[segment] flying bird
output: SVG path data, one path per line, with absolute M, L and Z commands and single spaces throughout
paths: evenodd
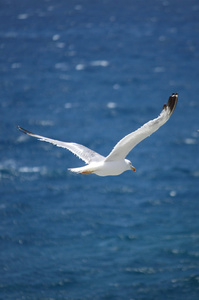
M 139 143 L 144 139 L 149 136 L 160 128 L 164 124 L 168 121 L 171 115 L 174 111 L 177 103 L 178 97 L 178 93 L 173 93 L 169 98 L 167 104 L 164 105 L 160 115 L 156 118 L 146 123 L 141 127 L 135 131 L 127 135 L 117 143 L 108 156 L 105 157 L 90 149 L 80 144 L 68 142 L 64 142 L 57 140 L 41 136 L 28 131 L 18 126 L 19 130 L 24 133 L 45 142 L 51 143 L 59 147 L 67 149 L 84 161 L 86 164 L 85 166 L 76 168 L 67 169 L 75 173 L 85 174 L 89 174 L 93 173 L 99 176 L 104 176 L 119 175 L 125 171 L 130 170 L 136 171 L 135 167 L 132 164 L 126 157 L 131 150 Z

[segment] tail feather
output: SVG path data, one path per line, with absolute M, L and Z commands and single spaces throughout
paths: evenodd
M 68 168 L 68 170 L 74 173 L 80 174 L 81 173 L 84 171 L 85 167 L 80 167 L 76 168 Z
M 69 168 L 68 170 L 75 173 L 79 174 L 83 174 L 87 175 L 95 172 L 95 170 L 87 166 L 82 166 L 84 167 L 74 168 Z

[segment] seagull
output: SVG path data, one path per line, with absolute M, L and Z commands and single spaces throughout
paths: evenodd
M 128 170 L 136 171 L 135 167 L 132 164 L 126 157 L 131 150 L 139 143 L 146 138 L 156 131 L 164 124 L 168 121 L 171 115 L 174 111 L 178 100 L 178 93 L 173 93 L 169 98 L 167 104 L 164 104 L 162 111 L 158 117 L 146 123 L 141 127 L 135 131 L 127 135 L 118 142 L 114 147 L 108 156 L 105 157 L 90 149 L 80 144 L 69 142 L 64 142 L 57 140 L 38 135 L 26 130 L 19 126 L 18 125 L 18 129 L 22 132 L 28 135 L 36 138 L 40 140 L 40 141 L 44 141 L 69 150 L 70 151 L 84 161 L 86 164 L 85 166 L 76 168 L 67 169 L 75 173 L 82 174 L 89 174 L 93 173 L 99 176 L 110 176 L 119 175 Z

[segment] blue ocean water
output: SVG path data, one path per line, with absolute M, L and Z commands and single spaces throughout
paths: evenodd
M 124 0 L 80 1 L 52 0 L 5 0 L 0 3 L 0 200 L 0 299 L 50 300 L 54 299 L 81 300 L 196 300 L 199 296 L 199 86 L 199 5 L 197 0 Z M 170 120 L 157 132 L 137 146 L 128 156 L 138 172 L 126 172 L 119 176 L 101 178 L 94 175 L 84 176 L 68 173 L 67 168 L 80 166 L 84 164 L 69 152 L 23 135 L 16 128 L 16 124 L 39 134 L 64 141 L 81 143 L 104 155 L 108 154 L 117 141 L 149 120 L 156 117 L 172 92 L 179 92 L 179 102 Z

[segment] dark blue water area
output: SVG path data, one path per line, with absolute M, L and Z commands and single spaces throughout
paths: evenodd
M 34 0 L 22 1 L 5 0 L 0 2 L 0 201 L 0 299 L 50 300 L 55 299 L 82 300 L 194 300 L 199 299 L 199 130 L 199 5 L 197 0 L 172 0 L 125 1 L 104 0 L 100 1 Z M 129 171 L 115 177 L 82 176 L 70 173 L 67 168 L 81 166 L 85 164 L 68 151 L 26 136 L 17 130 L 16 124 L 43 136 L 82 144 L 106 156 L 120 139 L 149 120 L 157 117 L 172 92 L 179 92 L 178 105 L 170 120 L 154 134 L 135 147 L 128 157 L 137 169 L 135 173 Z

